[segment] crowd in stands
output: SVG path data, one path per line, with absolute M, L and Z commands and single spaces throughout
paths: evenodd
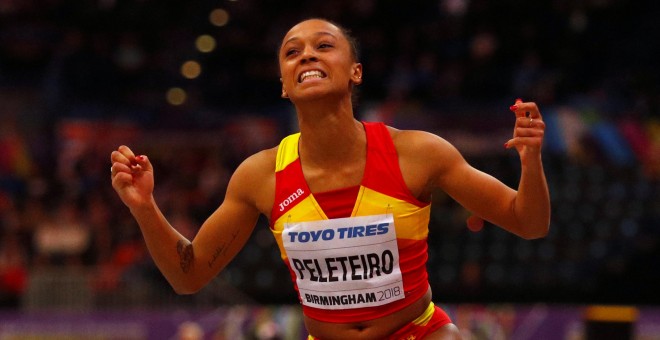
M 290 25 L 306 17 L 327 17 L 349 28 L 360 42 L 365 81 L 360 88 L 356 114 L 362 119 L 383 121 L 399 128 L 415 128 L 433 131 L 453 142 L 475 166 L 515 186 L 518 157 L 501 148 L 514 122 L 507 107 L 518 97 L 538 102 L 548 126 L 544 157 L 553 205 L 551 232 L 547 239 L 522 241 L 490 225 L 476 234 L 465 228 L 466 212 L 440 192 L 435 197 L 431 232 L 429 271 L 438 299 L 448 301 L 532 301 L 660 303 L 652 288 L 660 284 L 660 273 L 652 268 L 660 259 L 660 66 L 652 52 L 660 45 L 656 2 L 615 0 L 539 1 L 434 0 L 407 3 L 369 0 L 315 1 L 210 1 L 100 0 L 95 2 L 0 0 L 0 307 L 20 307 L 33 273 L 46 268 L 78 268 L 92 273 L 89 285 L 98 297 L 141 284 L 156 292 L 168 288 L 147 254 L 137 225 L 109 186 L 109 152 L 121 143 L 136 147 L 156 164 L 157 200 L 170 221 L 186 236 L 193 237 L 204 218 L 220 204 L 229 176 L 240 161 L 259 149 L 275 146 L 280 138 L 294 130 L 291 105 L 281 98 L 276 53 L 281 38 Z M 284 303 L 296 300 L 266 223 L 261 220 L 251 240 L 220 278 L 260 303 Z M 214 37 L 218 48 L 206 54 L 195 49 L 195 39 L 204 33 Z M 201 76 L 191 79 L 181 76 L 181 63 L 195 59 L 201 66 Z M 166 102 L 166 92 L 173 87 L 185 89 L 187 98 L 180 106 Z M 210 24 L 209 13 L 219 7 L 229 15 L 225 25 Z

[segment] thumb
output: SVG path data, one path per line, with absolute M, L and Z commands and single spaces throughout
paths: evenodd
M 519 138 L 513 138 L 507 141 L 504 145 L 505 148 L 508 149 L 515 148 L 519 150 L 520 151 L 523 146 L 525 146 L 523 139 L 518 137 Z
M 136 164 L 137 163 L 143 171 L 146 171 L 153 172 L 153 167 L 150 161 L 146 155 L 139 155 L 135 157 Z

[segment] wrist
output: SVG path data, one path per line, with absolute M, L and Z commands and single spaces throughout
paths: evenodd
M 521 165 L 524 167 L 526 166 L 530 166 L 541 165 L 542 163 L 542 154 L 540 150 L 530 151 L 531 150 L 526 150 L 526 152 L 521 153 L 520 157 L 521 161 Z
M 129 210 L 134 217 L 139 218 L 140 216 L 151 215 L 157 211 L 156 204 L 152 195 L 149 199 L 129 206 Z

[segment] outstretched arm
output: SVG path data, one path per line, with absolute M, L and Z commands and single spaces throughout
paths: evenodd
M 154 179 L 152 165 L 146 156 L 136 156 L 131 149 L 121 145 L 111 156 L 112 166 L 112 185 L 122 200 L 128 207 L 138 223 L 149 251 L 157 266 L 177 293 L 184 294 L 196 292 L 209 282 L 241 249 L 251 234 L 259 214 L 249 189 L 252 185 L 248 179 L 252 176 L 250 166 L 243 164 L 234 174 L 229 184 L 225 200 L 203 225 L 192 243 L 184 237 L 171 226 L 158 207 L 153 197 Z

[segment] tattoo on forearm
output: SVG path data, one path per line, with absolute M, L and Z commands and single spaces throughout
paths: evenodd
M 238 230 L 235 230 L 231 235 L 231 239 L 223 243 L 217 248 L 213 254 L 212 258 L 208 262 L 208 266 L 211 267 L 213 266 L 217 259 L 222 258 L 220 257 L 225 257 L 227 251 L 229 247 L 236 239 L 238 235 Z
M 179 255 L 180 259 L 180 264 L 181 268 L 184 273 L 188 273 L 192 267 L 194 262 L 194 255 L 192 243 L 180 239 L 177 243 L 177 251 Z

